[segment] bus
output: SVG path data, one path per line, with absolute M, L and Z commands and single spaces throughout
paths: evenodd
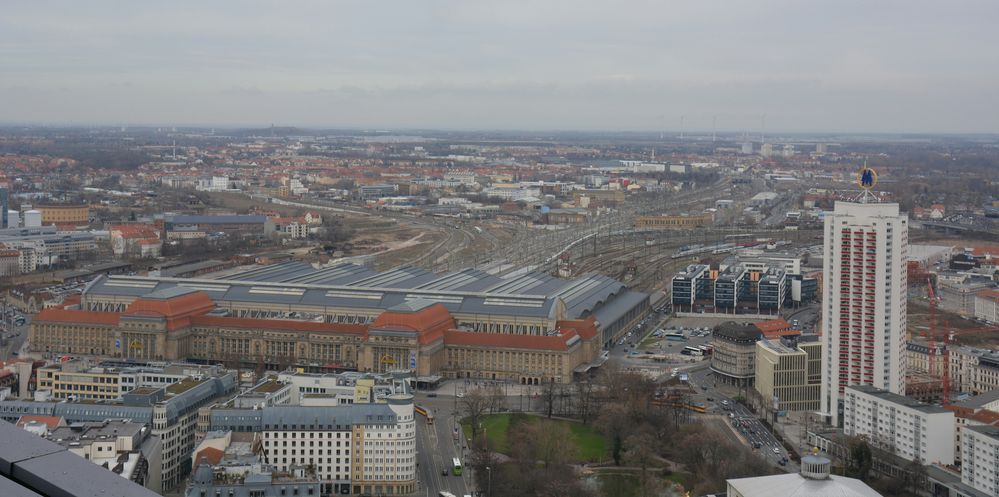
M 682 332 L 676 331 L 669 331 L 663 335 L 666 340 L 675 341 L 683 341 L 687 340 L 686 336 Z
M 703 356 L 703 352 L 700 348 L 691 346 L 685 346 L 681 351 L 681 355 L 698 356 Z
M 462 474 L 462 468 L 460 460 L 457 458 L 452 458 L 452 462 L 453 466 L 452 471 L 455 476 L 461 476 Z
M 712 355 L 713 350 L 713 346 L 709 345 L 700 345 L 696 348 L 698 348 L 702 351 L 702 355 L 707 356 Z
M 440 491 L 438 495 L 438 497 L 456 497 L 454 494 L 447 491 Z

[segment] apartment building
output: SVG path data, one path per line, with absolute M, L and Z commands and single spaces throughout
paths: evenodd
M 898 203 L 835 202 L 834 211 L 827 214 L 824 221 L 823 310 L 823 364 L 822 411 L 831 414 L 831 423 L 839 424 L 844 389 L 853 385 L 869 385 L 898 394 L 904 393 L 906 372 L 905 349 L 908 230 L 908 217 L 900 213 Z
M 962 429 L 963 439 L 961 448 L 962 456 L 961 482 L 988 495 L 999 495 L 999 427 L 987 425 L 969 426 Z
M 862 436 L 871 444 L 906 460 L 929 464 L 952 465 L 955 459 L 954 441 L 956 434 L 956 423 L 954 413 L 942 407 L 925 404 L 910 398 L 868 385 L 846 386 L 844 398 L 843 429 L 846 436 Z
M 951 356 L 949 361 L 951 390 L 977 395 L 999 388 L 999 353 L 990 350 L 959 346 L 957 347 L 949 347 L 946 352 Z

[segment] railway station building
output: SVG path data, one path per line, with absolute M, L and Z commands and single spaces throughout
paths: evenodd
M 278 369 L 296 367 L 315 372 L 353 370 L 372 373 L 407 369 L 422 377 L 474 378 L 539 384 L 550 381 L 565 383 L 599 365 L 601 349 L 629 330 L 649 311 L 649 295 L 631 290 L 617 280 L 594 274 L 567 281 L 539 273 L 527 273 L 504 279 L 474 269 L 442 275 L 411 267 L 380 273 L 350 263 L 318 270 L 307 264 L 292 262 L 227 273 L 215 279 L 186 279 L 134 276 L 101 276 L 85 289 L 78 304 L 43 310 L 32 322 L 30 343 L 33 351 L 49 354 L 80 354 L 133 359 L 222 363 L 235 367 Z

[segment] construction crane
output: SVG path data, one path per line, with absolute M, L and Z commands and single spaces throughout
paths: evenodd
M 928 358 L 928 368 L 931 373 L 936 371 L 936 351 L 938 350 L 937 315 L 937 308 L 939 300 L 934 289 L 932 278 L 928 277 L 926 279 L 929 303 L 929 320 L 927 334 L 929 351 Z M 949 405 L 950 372 L 949 363 L 949 354 L 947 351 L 949 343 L 949 332 L 946 323 L 942 342 L 943 350 L 943 364 L 941 373 L 942 389 L 942 402 L 944 406 Z

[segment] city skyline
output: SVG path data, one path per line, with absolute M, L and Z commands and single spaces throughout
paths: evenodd
M 760 132 L 764 125 L 773 131 L 924 133 L 985 133 L 999 131 L 991 88 L 998 77 L 996 55 L 981 49 L 999 43 L 989 24 L 998 7 L 984 2 L 952 6 L 928 4 L 836 5 L 801 6 L 784 1 L 720 6 L 649 3 L 607 6 L 597 4 L 475 5 L 441 2 L 424 5 L 394 4 L 389 8 L 347 4 L 249 5 L 218 4 L 188 12 L 145 4 L 109 7 L 67 4 L 43 11 L 32 5 L 12 6 L 1 22 L 4 122 L 10 124 L 60 124 L 254 126 L 269 125 L 316 127 L 649 131 L 679 131 L 681 115 L 686 129 Z

